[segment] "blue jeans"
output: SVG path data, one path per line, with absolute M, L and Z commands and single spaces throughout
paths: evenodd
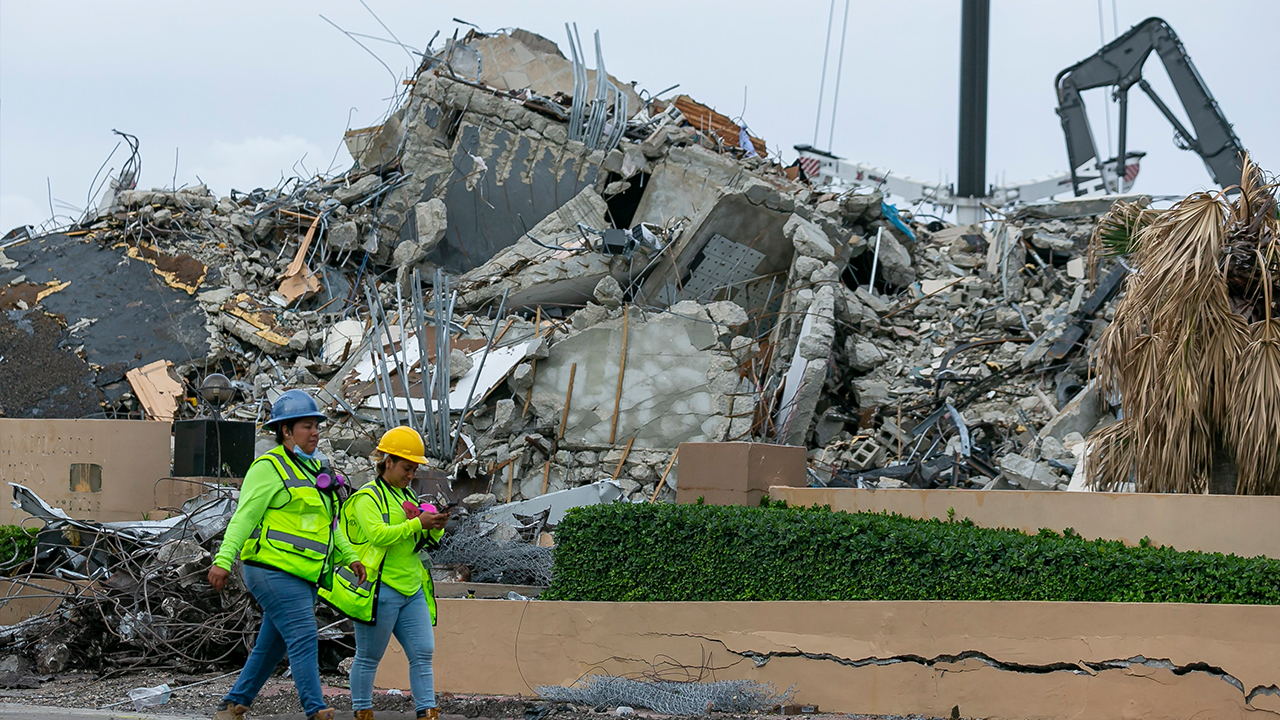
M 254 596 L 263 612 L 262 624 L 253 649 L 233 687 L 223 700 L 249 706 L 287 652 L 292 674 L 304 711 L 309 716 L 325 708 L 318 666 L 318 631 L 314 608 L 318 589 L 304 580 L 283 571 L 248 565 L 243 567 L 245 583 Z
M 406 596 L 383 584 L 379 589 L 376 625 L 355 623 L 356 653 L 350 676 L 350 686 L 353 710 L 371 709 L 373 685 L 377 668 L 393 632 L 409 659 L 410 685 L 416 711 L 436 707 L 432 666 L 434 649 L 434 638 L 429 609 L 422 589 L 412 596 Z

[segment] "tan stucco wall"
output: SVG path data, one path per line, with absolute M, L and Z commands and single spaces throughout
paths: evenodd
M 76 518 L 109 521 L 138 520 L 154 507 L 153 488 L 156 481 L 169 475 L 171 425 L 165 422 L 117 420 L 56 420 L 0 419 L 0 525 L 17 524 L 29 515 L 11 507 L 12 491 L 7 484 L 13 482 L 27 486 L 48 503 Z M 72 492 L 70 488 L 70 466 L 74 463 L 92 463 L 102 466 L 101 493 Z
M 983 527 L 1008 527 L 1032 534 L 1045 527 L 1060 533 L 1070 527 L 1088 539 L 1116 539 L 1135 545 L 1145 536 L 1157 545 L 1168 545 L 1180 550 L 1231 553 L 1247 557 L 1262 555 L 1280 559 L 1280 497 L 1119 493 L 892 489 L 877 490 L 855 489 L 771 487 L 771 498 L 785 500 L 792 506 L 828 505 L 835 510 L 851 512 L 891 512 L 922 519 L 947 519 L 949 509 L 954 508 L 957 521 L 966 518 Z
M 1280 697 L 1262 693 L 1245 702 L 1253 689 L 1280 684 L 1280 607 L 1163 604 L 924 602 L 593 603 L 441 599 L 434 668 L 437 692 L 530 694 L 540 684 L 567 684 L 588 673 L 624 674 L 677 669 L 676 665 L 713 668 L 716 679 L 750 678 L 785 688 L 795 683 L 799 702 L 818 704 L 823 711 L 949 716 L 954 705 L 962 716 L 1015 720 L 1064 719 L 1237 718 L 1262 716 L 1258 709 L 1280 713 Z M 409 689 L 404 652 L 393 642 L 376 676 L 378 687 Z M 1227 672 L 1243 684 L 1243 691 L 1213 672 L 1180 670 L 1197 662 Z M 748 654 L 775 654 L 759 668 Z M 1137 655 L 1152 659 L 1151 666 L 1124 663 Z M 1010 665 L 1036 666 L 1049 672 L 1023 672 Z M 1087 666 L 1117 660 L 1114 669 Z

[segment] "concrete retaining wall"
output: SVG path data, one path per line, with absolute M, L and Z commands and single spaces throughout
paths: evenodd
M 586 673 L 634 673 L 707 668 L 716 679 L 750 678 L 784 688 L 795 684 L 798 702 L 818 704 L 823 711 L 950 716 L 955 706 L 960 716 L 1015 720 L 1084 717 L 1094 720 L 1162 718 L 1242 718 L 1280 710 L 1280 607 L 1164 604 L 946 602 L 602 603 L 441 599 L 434 668 L 438 692 L 529 694 L 540 684 L 570 684 Z M 377 686 L 408 690 L 408 667 L 402 650 L 393 642 L 380 667 Z

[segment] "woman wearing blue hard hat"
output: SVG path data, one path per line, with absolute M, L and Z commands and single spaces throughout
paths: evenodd
M 319 585 L 330 586 L 335 565 L 346 567 L 363 582 L 366 570 L 343 534 L 333 532 L 339 501 L 335 491 L 344 481 L 316 456 L 320 423 L 326 419 L 313 398 L 302 390 L 289 390 L 275 400 L 267 427 L 275 430 L 277 446 L 255 460 L 243 481 L 237 506 L 207 579 L 218 592 L 224 588 L 237 555 L 244 561 L 243 580 L 263 611 L 263 621 L 255 645 L 235 684 L 216 710 L 214 720 L 241 720 L 264 683 L 286 653 L 302 706 L 309 720 L 332 720 L 335 712 L 324 704 L 318 666 L 318 635 L 314 607 Z

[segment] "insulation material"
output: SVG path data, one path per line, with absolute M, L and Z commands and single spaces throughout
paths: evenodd
M 170 371 L 172 363 L 161 359 L 145 366 L 128 370 L 126 376 L 137 397 L 150 419 L 166 422 L 172 422 L 179 403 L 184 395 L 184 390 L 180 382 L 174 379 Z

